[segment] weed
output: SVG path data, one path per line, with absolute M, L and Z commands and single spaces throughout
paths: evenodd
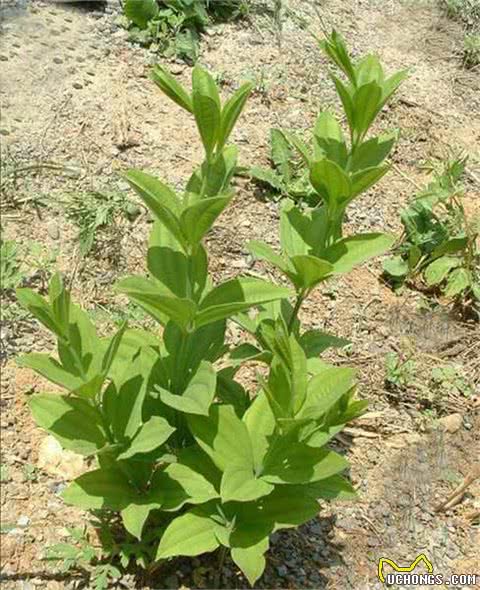
M 416 195 L 415 200 L 400 214 L 404 230 L 403 238 L 393 257 L 384 262 L 384 271 L 393 286 L 397 288 L 407 281 L 414 287 L 413 279 L 418 278 L 427 289 L 437 289 L 446 296 L 454 299 L 463 305 L 480 303 L 480 253 L 477 243 L 480 227 L 478 223 L 467 218 L 461 199 L 463 189 L 461 183 L 466 163 L 466 157 L 458 157 L 446 161 L 440 167 L 432 166 L 434 178 L 425 190 Z
M 470 34 L 465 34 L 464 39 L 463 62 L 466 68 L 471 68 L 476 67 L 480 65 L 480 34 L 476 33 Z
M 432 386 L 436 391 L 440 390 L 439 395 L 459 395 L 465 397 L 471 397 L 474 393 L 474 388 L 465 377 L 460 366 L 452 365 L 444 365 L 433 369 L 431 374 Z
M 387 354 L 385 361 L 386 374 L 385 379 L 386 383 L 389 388 L 395 388 L 404 389 L 413 384 L 416 370 L 416 363 L 411 359 L 402 359 L 395 351 Z
M 122 192 L 111 192 L 89 191 L 90 192 L 72 193 L 64 202 L 67 219 L 76 225 L 78 229 L 78 239 L 80 254 L 85 257 L 94 249 L 99 230 L 103 230 L 104 234 L 116 240 L 120 232 L 117 224 L 120 217 L 132 221 L 140 212 L 139 208 Z

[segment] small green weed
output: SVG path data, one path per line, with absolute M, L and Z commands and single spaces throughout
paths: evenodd
M 471 397 L 474 393 L 474 388 L 465 377 L 460 366 L 454 365 L 444 365 L 433 369 L 431 375 L 432 381 L 432 385 L 436 390 L 440 390 L 442 394 L 449 395 L 458 395 L 466 397 Z
M 472 303 L 476 306 L 480 301 L 480 253 L 477 243 L 480 227 L 479 222 L 467 219 L 461 200 L 463 189 L 461 182 L 467 161 L 464 157 L 448 160 L 440 166 L 431 166 L 435 178 L 425 190 L 420 192 L 413 201 L 401 214 L 401 220 L 404 227 L 403 238 L 393 257 L 384 262 L 384 273 L 396 289 L 408 281 L 411 285 L 439 291 L 446 296 L 460 302 L 464 305 Z M 420 280 L 420 285 L 415 283 L 415 279 Z
M 104 234 L 116 237 L 119 235 L 117 224 L 119 218 L 123 217 L 131 221 L 140 213 L 139 207 L 134 203 L 122 192 L 112 192 L 89 191 L 80 193 L 72 193 L 64 203 L 65 211 L 68 220 L 72 222 L 78 229 L 78 241 L 81 256 L 87 256 L 95 247 L 98 230 L 103 230 Z
M 465 34 L 464 39 L 463 62 L 466 68 L 473 68 L 480 65 L 480 34 Z
M 416 370 L 416 363 L 411 359 L 402 359 L 397 353 L 393 352 L 386 355 L 385 364 L 386 375 L 385 380 L 387 387 L 391 388 L 404 389 L 413 384 Z

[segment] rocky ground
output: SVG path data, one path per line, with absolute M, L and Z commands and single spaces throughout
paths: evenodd
M 358 368 L 361 395 L 370 401 L 369 413 L 336 441 L 352 461 L 352 479 L 361 496 L 356 504 L 323 505 L 319 518 L 300 529 L 273 535 L 266 572 L 258 588 L 291 588 L 374 589 L 382 586 L 376 577 L 378 558 L 388 556 L 399 563 L 410 562 L 420 553 L 427 553 L 437 573 L 480 573 L 480 537 L 479 532 L 480 480 L 473 483 L 455 506 L 436 512 L 435 508 L 474 470 L 479 458 L 480 331 L 476 323 L 458 317 L 447 304 L 428 308 L 419 294 L 408 291 L 396 296 L 380 279 L 381 261 L 377 260 L 317 292 L 305 308 L 302 321 L 351 340 L 352 348 L 331 358 Z M 106 332 L 121 314 L 140 324 L 149 320 L 130 309 L 111 289 L 118 278 L 143 267 L 149 220 L 141 206 L 132 221 L 119 214 L 110 230 L 98 232 L 96 246 L 86 258 L 80 258 L 76 227 L 71 215 L 72 195 L 94 191 L 110 195 L 126 194 L 135 200 L 118 173 L 132 166 L 157 173 L 175 186 L 181 186 L 202 157 L 193 122 L 163 96 L 148 78 L 150 66 L 159 59 L 151 51 L 131 45 L 119 24 L 117 3 L 66 5 L 37 2 L 2 4 L 1 71 L 2 237 L 39 245 L 41 251 L 26 272 L 25 281 L 41 289 L 46 275 L 56 266 L 72 280 L 74 295 L 97 319 Z M 450 150 L 465 150 L 470 154 L 464 206 L 473 214 L 479 213 L 480 78 L 478 70 L 463 70 L 458 50 L 463 34 L 461 25 L 444 17 L 435 2 L 324 0 L 315 8 L 310 1 L 290 0 L 280 35 L 269 17 L 254 14 L 245 22 L 215 26 L 201 42 L 201 61 L 221 80 L 226 95 L 245 78 L 255 82 L 255 92 L 234 136 L 244 164 L 268 164 L 268 133 L 271 126 L 308 130 L 320 107 L 338 108 L 326 65 L 310 32 L 320 34 L 321 22 L 338 27 L 356 53 L 377 52 L 389 70 L 410 68 L 410 75 L 393 104 L 382 114 L 380 126 L 402 130 L 390 175 L 354 206 L 348 221 L 351 229 L 400 231 L 399 211 L 427 178 L 421 164 L 432 158 L 444 158 Z M 80 588 L 85 581 L 75 573 L 58 574 L 52 564 L 41 560 L 47 547 L 67 537 L 66 527 L 86 524 L 86 515 L 64 505 L 58 495 L 67 481 L 88 466 L 56 453 L 29 415 L 25 399 L 45 386 L 41 379 L 14 364 L 20 352 L 50 349 L 51 343 L 43 331 L 22 314 L 9 294 L 2 304 L 2 498 L 2 585 L 6 588 Z M 221 278 L 250 270 L 266 274 L 269 269 L 247 257 L 246 241 L 260 238 L 276 244 L 279 204 L 262 196 L 244 179 L 238 181 L 236 201 L 223 215 L 207 240 L 214 274 Z M 212 587 L 214 558 L 179 560 L 162 566 L 150 580 L 126 574 L 117 587 Z M 404 389 L 385 386 L 385 356 L 389 351 L 416 360 L 416 376 Z M 470 389 L 467 397 L 434 385 L 430 379 L 433 367 L 455 364 Z M 232 562 L 226 560 L 221 581 L 225 588 L 248 587 Z M 182 83 L 189 84 L 190 68 L 183 63 L 165 62 Z M 231 339 L 240 336 L 232 326 Z

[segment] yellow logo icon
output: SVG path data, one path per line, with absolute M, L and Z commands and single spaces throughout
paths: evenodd
M 433 574 L 433 568 L 432 564 L 426 556 L 425 554 L 420 554 L 411 564 L 411 565 L 403 567 L 399 566 L 392 560 L 384 557 L 380 558 L 378 565 L 378 577 L 381 582 L 385 584 L 385 578 L 383 572 L 384 564 L 388 564 L 397 572 L 412 572 L 420 562 L 424 562 L 429 574 Z

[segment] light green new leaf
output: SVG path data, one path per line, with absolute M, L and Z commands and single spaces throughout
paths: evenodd
M 254 545 L 247 547 L 232 547 L 231 552 L 231 556 L 233 560 L 247 578 L 251 586 L 253 586 L 263 573 L 266 563 L 264 555 L 268 549 L 269 545 L 268 536 Z
M 55 334 L 62 336 L 64 331 L 54 318 L 50 307 L 43 298 L 31 289 L 27 288 L 19 288 L 15 290 L 16 296 L 20 304 L 25 308 L 39 321 L 49 330 Z
M 193 114 L 193 109 L 192 100 L 190 96 L 181 85 L 177 82 L 175 78 L 159 65 L 155 65 L 151 74 L 152 79 L 163 92 L 177 104 L 189 112 Z
M 356 173 L 351 177 L 352 183 L 352 197 L 354 197 L 363 192 L 364 192 L 379 181 L 390 169 L 390 165 L 384 165 L 362 170 Z
M 350 198 L 352 194 L 352 187 L 351 182 L 347 174 L 334 162 L 330 160 L 324 159 L 313 163 L 310 172 L 310 180 L 314 188 L 322 197 L 328 205 L 332 206 L 342 203 Z
M 317 119 L 314 130 L 314 156 L 315 160 L 320 160 L 325 159 L 330 160 L 338 164 L 341 168 L 345 167 L 347 159 L 347 149 L 341 127 L 333 115 L 330 112 L 326 111 L 320 113 Z
M 218 468 L 223 472 L 230 465 L 244 466 L 253 469 L 253 451 L 248 431 L 244 423 L 236 414 L 233 406 L 223 405 L 215 405 L 210 407 L 210 412 L 208 417 L 188 415 L 188 424 L 193 435 L 200 446 L 210 457 Z
M 258 472 L 262 466 L 266 455 L 271 444 L 276 425 L 275 417 L 271 409 L 266 395 L 261 391 L 254 400 L 243 416 L 243 420 L 248 430 L 252 444 L 255 470 Z
M 164 418 L 157 416 L 153 416 L 145 423 L 142 426 L 132 441 L 128 449 L 118 456 L 118 460 L 124 460 L 129 458 L 138 454 L 147 453 L 156 449 L 166 442 L 166 441 L 175 430 Z
M 344 111 L 350 128 L 351 134 L 353 134 L 355 127 L 355 122 L 354 103 L 352 97 L 352 93 L 349 88 L 346 87 L 340 79 L 333 75 L 330 75 L 335 85 L 338 94 L 341 100 Z
M 221 114 L 221 123 L 218 141 L 218 146 L 220 150 L 226 143 L 238 119 L 253 88 L 253 83 L 247 82 L 242 85 L 227 101 L 224 105 Z
M 179 202 L 175 193 L 166 185 L 156 178 L 138 170 L 129 170 L 124 176 L 125 180 L 130 184 L 153 214 L 171 233 L 182 247 L 185 247 L 186 241 L 181 229 L 180 223 L 177 216 L 179 212 Z
M 62 396 L 55 394 L 38 394 L 29 399 L 29 405 L 36 424 L 51 433 L 61 444 L 64 448 L 84 455 L 92 455 L 106 444 L 107 440 L 102 425 L 101 417 L 96 409 L 86 401 L 78 398 Z
M 267 244 L 263 242 L 253 240 L 247 243 L 247 248 L 255 258 L 266 260 L 284 272 L 288 271 L 288 264 L 281 255 L 275 252 L 275 250 Z
M 210 406 L 215 395 L 216 387 L 216 373 L 211 362 L 202 361 L 195 375 L 193 376 L 186 389 L 181 395 L 176 395 L 169 392 L 164 389 L 160 389 L 160 399 L 167 405 L 181 412 L 208 416 Z
M 395 241 L 395 237 L 385 234 L 372 233 L 370 234 L 360 234 L 345 238 L 339 241 L 325 250 L 322 256 L 334 266 L 333 270 L 334 274 L 341 274 L 348 273 L 354 267 L 373 257 L 378 256 L 389 250 Z
M 192 100 L 194 116 L 200 133 L 208 159 L 212 154 L 220 134 L 221 114 L 221 108 L 219 94 L 215 82 L 209 73 L 198 65 L 193 69 L 192 76 Z
M 46 354 L 38 353 L 32 353 L 21 356 L 18 362 L 19 366 L 32 369 L 50 381 L 66 389 L 71 392 L 77 390 L 84 382 L 79 376 L 68 371 L 53 358 Z
M 428 286 L 436 285 L 440 283 L 445 279 L 452 269 L 458 267 L 461 261 L 457 258 L 444 256 L 435 260 L 425 269 L 424 273 L 425 281 Z
M 396 279 L 400 279 L 404 277 L 408 274 L 409 270 L 409 265 L 407 261 L 402 258 L 403 257 L 399 255 L 388 259 L 383 262 L 383 269 L 386 274 Z
M 400 85 L 408 76 L 408 70 L 403 70 L 397 72 L 387 79 L 385 81 L 382 86 L 382 95 L 381 99 L 380 108 L 382 108 L 387 101 L 396 91 Z
M 377 82 L 370 82 L 359 87 L 356 91 L 353 97 L 354 113 L 354 127 L 357 137 L 363 137 L 368 130 L 378 112 L 382 95 L 382 91 Z
M 127 323 L 128 322 L 124 321 L 114 336 L 110 340 L 108 347 L 104 355 L 102 360 L 102 364 L 101 368 L 102 376 L 106 377 L 109 372 L 115 358 L 119 350 L 125 331 L 127 327 Z
M 102 468 L 84 474 L 76 479 L 66 488 L 62 494 L 63 499 L 67 503 L 84 509 L 91 510 L 106 508 L 113 510 L 122 510 L 135 500 L 135 489 L 131 487 L 126 478 L 120 470 Z
M 374 168 L 380 165 L 390 153 L 398 137 L 398 132 L 392 132 L 387 134 L 383 134 L 372 138 L 360 144 L 356 149 L 352 157 L 352 161 L 350 170 L 354 174 L 362 170 L 369 168 Z
M 275 486 L 260 478 L 256 478 L 253 472 L 253 465 L 249 467 L 243 466 L 238 467 L 233 464 L 227 466 L 222 477 L 220 494 L 223 502 L 236 501 L 243 502 L 247 502 L 255 500 L 272 492 Z
M 233 196 L 233 191 L 230 194 L 216 197 L 205 198 L 186 208 L 181 215 L 180 221 L 183 233 L 191 246 L 195 246 L 204 236 L 210 229 L 217 218 L 229 203 Z
M 194 509 L 176 518 L 171 522 L 162 535 L 156 556 L 156 560 L 179 556 L 194 556 L 213 551 L 220 545 L 214 532 L 218 526 L 215 522 L 201 511 Z
M 344 39 L 337 31 L 333 30 L 330 36 L 319 42 L 320 47 L 324 52 L 345 74 L 351 83 L 355 85 L 356 83 L 356 73 L 348 52 Z
M 377 82 L 380 86 L 383 82 L 384 78 L 384 74 L 382 66 L 377 56 L 373 55 L 368 55 L 360 60 L 355 69 L 357 85 L 360 87 L 371 82 Z
M 328 412 L 353 386 L 355 371 L 349 368 L 345 368 L 331 367 L 312 378 L 309 382 L 307 390 L 307 396 L 304 404 L 296 417 L 299 418 L 318 419 Z
M 227 281 L 216 287 L 209 292 L 201 302 L 198 313 L 195 319 L 195 323 L 197 327 L 222 319 L 255 306 L 272 301 L 289 297 L 292 294 L 290 290 L 273 284 L 260 279 L 248 278 L 238 278 Z

